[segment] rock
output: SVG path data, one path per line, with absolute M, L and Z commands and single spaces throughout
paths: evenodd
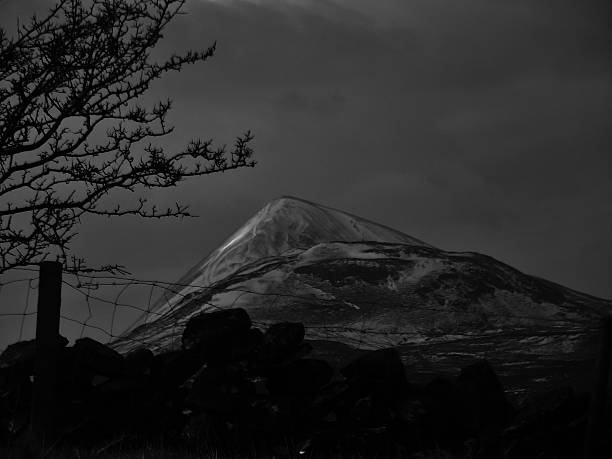
M 219 417 L 209 413 L 200 413 L 190 417 L 185 424 L 181 431 L 181 437 L 192 444 L 205 439 L 209 448 L 219 448 L 222 444 L 222 439 L 227 437 L 227 426 Z
M 378 398 L 370 395 L 365 397 L 358 399 L 349 411 L 349 419 L 356 425 L 363 428 L 385 428 L 391 421 L 391 414 L 388 406 Z
M 14 367 L 0 368 L 0 439 L 13 437 L 21 432 L 27 424 L 29 420 L 30 406 L 32 387 L 30 376 L 20 369 L 13 366 Z
M 425 405 L 423 394 L 416 391 L 404 391 L 392 407 L 394 418 L 391 428 L 398 442 L 406 452 L 414 452 L 419 450 L 430 449 L 434 446 L 435 442 L 426 421 L 428 414 L 428 410 Z M 407 453 L 401 457 L 409 456 Z
M 343 434 L 340 430 L 337 425 L 332 425 L 319 429 L 309 434 L 305 441 L 301 442 L 299 453 L 310 457 L 347 457 L 346 451 L 341 451 L 339 444 Z
M 349 388 L 348 384 L 343 381 L 331 381 L 331 382 L 318 391 L 315 395 L 312 400 L 310 409 L 315 417 L 332 419 L 334 422 L 337 418 L 336 411 L 339 405 L 343 403 L 346 397 L 346 393 Z M 354 397 L 353 402 L 359 397 Z
M 211 346 L 203 350 L 201 354 L 205 363 L 211 365 L 222 365 L 240 360 L 248 359 L 256 354 L 263 341 L 263 333 L 257 329 L 250 329 L 245 332 L 219 341 L 216 346 Z
M 247 379 L 239 369 L 230 367 L 210 367 L 204 369 L 198 374 L 186 399 L 188 405 L 194 406 L 206 412 L 217 414 L 232 418 L 237 416 L 248 408 L 250 400 L 255 396 L 255 388 L 252 382 Z
M 92 388 L 92 381 L 96 373 L 81 362 L 77 362 L 77 352 L 74 347 L 66 347 L 61 352 L 60 357 L 58 375 L 58 380 L 60 395 L 67 400 L 81 400 L 85 398 Z
M 484 430 L 497 429 L 507 426 L 513 415 L 513 409 L 506 399 L 503 388 L 497 376 L 490 365 L 486 360 L 481 360 L 463 368 L 456 380 L 457 399 L 460 403 L 461 417 L 461 424 L 466 431 L 468 435 L 476 435 Z
M 342 457 L 370 457 L 385 458 L 410 457 L 398 451 L 394 444 L 394 440 L 386 427 L 376 427 L 374 428 L 364 428 L 343 433 L 339 436 L 338 447 Z
M 400 391 L 406 387 L 407 382 L 403 365 L 398 352 L 394 349 L 382 349 L 380 350 L 370 351 L 355 359 L 345 367 L 341 369 L 341 374 L 349 380 L 367 385 L 374 385 L 379 387 L 383 387 L 387 397 L 392 398 L 398 395 Z
M 424 412 L 421 418 L 422 426 L 431 444 L 430 446 L 458 452 L 463 448 L 463 444 L 466 439 L 462 429 L 460 415 L 461 407 L 456 388 L 451 380 L 444 378 L 435 378 L 426 385 L 421 398 Z
M 283 366 L 273 369 L 270 374 L 266 385 L 269 391 L 274 395 L 309 395 L 317 393 L 322 387 L 329 383 L 333 374 L 333 370 L 327 362 L 321 360 L 309 359 L 298 359 Z
M 6 368 L 15 366 L 19 366 L 30 375 L 34 373 L 34 364 L 36 353 L 36 341 L 34 338 L 33 340 L 23 341 L 9 345 L 0 355 L 0 368 Z M 68 340 L 64 337 L 60 335 L 58 344 L 60 348 L 64 348 L 68 344 Z
M 171 351 L 166 353 L 155 355 L 153 361 L 151 368 L 151 379 L 154 384 L 160 387 L 164 391 L 177 388 L 198 371 L 202 365 L 200 359 L 196 352 L 180 351 Z
M 424 418 L 428 415 L 428 410 L 425 405 L 422 394 L 403 393 L 392 407 L 394 412 L 395 418 L 401 423 L 405 425 L 414 426 L 419 425 L 424 423 Z
M 125 364 L 123 356 L 116 351 L 105 345 L 88 337 L 76 339 L 73 347 L 74 357 L 74 363 L 77 367 L 86 369 L 95 375 L 114 376 L 121 374 L 125 369 Z
M 588 396 L 577 397 L 572 387 L 562 387 L 545 392 L 533 394 L 522 403 L 513 421 L 513 426 L 543 424 L 541 425 L 554 424 L 565 424 L 586 415 L 588 407 Z
M 576 396 L 573 390 L 569 387 L 561 387 L 544 393 L 534 394 L 523 403 L 513 421 L 512 425 L 504 431 L 505 456 L 509 459 L 516 459 L 526 457 L 549 457 L 562 458 L 579 457 L 582 452 L 588 407 L 588 396 Z
M 0 437 L 13 438 L 21 433 L 28 426 L 32 393 L 32 377 L 35 371 L 36 355 L 36 340 L 16 342 L 8 346 L 0 356 Z M 58 345 L 61 353 L 68 342 L 66 338 L 58 336 Z
M 291 422 L 291 417 L 283 404 L 278 401 L 271 398 L 252 400 L 248 413 L 250 427 L 255 431 L 260 433 L 267 437 L 285 434 L 290 430 Z
M 134 350 L 125 355 L 125 362 L 126 372 L 131 376 L 138 376 L 150 374 L 154 359 L 154 355 L 151 350 L 143 347 Z
M 219 346 L 226 346 L 239 337 L 246 335 L 251 326 L 251 322 L 250 318 L 245 310 L 241 308 L 235 308 L 206 313 L 201 314 L 193 317 L 188 321 L 182 336 L 182 345 L 184 350 L 196 350 L 203 354 L 204 359 L 212 353 L 214 354 Z
M 304 325 L 302 323 L 282 322 L 270 326 L 265 332 L 259 355 L 260 360 L 267 362 L 279 362 L 287 358 L 292 356 L 299 351 L 304 339 L 305 333 Z

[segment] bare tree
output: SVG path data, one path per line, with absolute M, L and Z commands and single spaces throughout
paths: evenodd
M 168 72 L 179 72 L 185 65 L 205 61 L 214 55 L 216 43 L 203 51 L 189 51 L 181 55 L 173 55 L 161 63 L 152 61 L 150 53 L 162 37 L 162 33 L 171 20 L 181 13 L 185 0 L 60 0 L 44 18 L 33 17 L 11 37 L 0 28 L 0 273 L 15 267 L 31 265 L 53 256 L 58 256 L 69 270 L 81 271 L 121 269 L 117 266 L 89 268 L 83 259 L 70 254 L 69 245 L 83 216 L 88 214 L 107 216 L 136 215 L 147 218 L 180 217 L 189 216 L 188 208 L 179 203 L 173 208 L 159 210 L 142 195 L 144 189 L 173 187 L 186 177 L 205 175 L 254 165 L 250 143 L 252 136 L 250 132 L 238 137 L 233 148 L 214 147 L 211 140 L 191 140 L 182 150 L 169 153 L 150 142 L 173 131 L 166 121 L 172 101 L 161 101 L 146 109 L 137 102 L 154 81 Z M 116 204 L 117 192 L 135 196 L 131 204 Z

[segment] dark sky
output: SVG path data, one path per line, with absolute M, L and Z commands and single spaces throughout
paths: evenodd
M 231 144 L 234 136 L 249 128 L 255 133 L 256 168 L 185 181 L 179 189 L 152 194 L 160 204 L 183 201 L 201 218 L 161 223 L 128 218 L 119 220 L 91 219 L 84 224 L 74 249 L 94 263 L 121 263 L 138 277 L 175 281 L 268 201 L 281 195 L 294 195 L 378 221 L 447 250 L 466 250 L 486 253 L 521 270 L 597 296 L 612 298 L 612 190 L 610 149 L 612 145 L 612 23 L 609 0 L 362 0 L 188 1 L 186 12 L 169 29 L 158 56 L 191 48 L 204 48 L 217 39 L 219 49 L 214 59 L 163 79 L 152 88 L 150 99 L 170 97 L 175 101 L 171 119 L 177 129 L 165 144 L 178 148 L 196 135 Z M 0 5 L 1 22 L 5 27 L 32 11 L 44 12 L 45 1 L 4 0 Z

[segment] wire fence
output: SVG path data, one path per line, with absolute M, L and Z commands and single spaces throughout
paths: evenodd
M 170 338 L 172 350 L 181 341 L 182 329 L 189 318 L 201 311 L 221 310 L 237 306 L 242 299 L 265 298 L 272 309 L 280 307 L 281 299 L 309 303 L 314 297 L 284 292 L 262 292 L 227 283 L 207 286 L 138 279 L 126 276 L 82 276 L 66 273 L 60 283 L 61 269 L 55 269 L 60 274 L 53 283 L 49 282 L 53 270 L 47 266 L 47 275 L 43 274 L 43 262 L 40 279 L 36 269 L 18 269 L 14 278 L 0 280 L 0 338 L 10 336 L 4 322 L 11 320 L 16 329 L 13 334 L 18 342 L 30 338 L 36 333 L 36 351 L 29 419 L 30 429 L 39 445 L 55 431 L 57 411 L 57 383 L 61 359 L 57 343 L 57 321 L 49 320 L 51 308 L 43 307 L 36 323 L 38 330 L 32 328 L 33 319 L 39 314 L 34 306 L 35 297 L 51 297 L 48 306 L 60 306 L 59 294 L 61 290 L 60 332 L 71 340 L 87 336 L 104 340 L 112 346 L 119 342 L 136 347 L 143 346 L 153 350 L 157 335 L 137 332 L 141 326 L 153 328 L 159 323 Z M 305 324 L 306 337 L 316 337 L 347 344 L 355 348 L 386 348 L 399 338 L 419 338 L 420 332 L 410 330 L 372 326 L 364 314 L 361 324 L 354 320 L 346 326 L 337 320 L 332 323 Z M 532 324 L 539 324 L 541 328 L 533 327 L 522 336 L 531 340 L 522 347 L 536 348 L 550 345 L 550 339 L 597 331 L 596 323 L 578 319 L 561 321 L 553 317 L 534 316 L 528 318 Z M 482 339 L 487 352 L 499 353 L 504 344 L 517 339 L 516 325 L 497 330 L 484 330 L 479 333 L 454 334 L 437 343 L 453 347 L 461 341 Z M 612 340 L 612 323 L 608 322 L 597 361 L 597 374 L 592 406 L 604 406 L 610 362 L 610 344 Z M 593 408 L 589 418 L 589 438 L 597 438 L 601 412 Z M 417 310 L 448 315 L 448 308 L 417 304 Z M 328 297 L 318 297 L 317 301 L 332 308 L 338 305 L 338 300 Z M 519 397 L 527 390 L 522 386 L 506 386 L 508 392 Z M 233 301 L 216 303 L 214 295 L 234 294 Z M 469 358 L 486 358 L 476 342 Z M 272 321 L 257 319 L 251 321 L 255 327 L 266 328 Z M 440 359 L 433 358 L 437 375 L 440 370 Z M 515 315 L 493 311 L 510 319 L 518 319 Z M 0 341 L 0 349 L 11 343 Z M 498 342 L 491 341 L 491 331 Z M 54 308 L 55 320 L 58 309 Z M 156 300 L 158 296 L 167 300 Z
M 320 305 L 328 305 L 330 310 L 339 304 L 338 299 L 281 292 L 258 291 L 241 286 L 217 284 L 206 286 L 114 275 L 79 275 L 64 272 L 63 279 L 61 325 L 62 333 L 71 340 L 88 336 L 107 343 L 119 341 L 128 346 L 150 346 L 152 338 L 146 339 L 147 334 L 129 333 L 138 326 L 154 327 L 156 322 L 166 320 L 171 330 L 165 329 L 166 338 L 170 338 L 173 348 L 179 347 L 182 329 L 188 318 L 199 311 L 221 310 L 234 307 L 247 299 L 264 298 L 269 310 L 274 311 L 278 302 L 289 301 L 304 305 L 315 301 Z M 12 342 L 33 338 L 38 284 L 38 270 L 33 268 L 15 269 L 14 278 L 0 280 L 0 350 Z M 400 326 L 382 327 L 372 322 L 371 318 L 362 313 L 362 320 L 353 320 L 347 324 L 337 320 L 325 324 L 325 319 L 305 324 L 307 337 L 337 341 L 356 347 L 382 348 L 391 345 L 418 343 L 423 337 L 423 331 Z M 536 338 L 530 345 L 551 345 L 546 340 L 558 336 L 595 331 L 597 324 L 580 319 L 560 319 L 535 315 L 526 317 L 495 311 L 497 317 L 531 324 L 529 335 Z M 468 339 L 475 340 L 491 337 L 492 330 L 474 331 L 463 333 L 459 330 L 443 338 L 445 344 Z M 419 304 L 410 306 L 413 310 L 443 315 L 449 314 L 449 308 Z M 516 327 L 494 330 L 496 338 L 516 337 Z M 212 295 L 235 294 L 233 302 L 215 303 Z M 264 329 L 274 321 L 254 319 L 252 325 Z M 358 309 L 364 306 L 363 300 L 358 306 L 348 303 Z M 376 304 L 364 302 L 366 309 Z M 535 330 L 533 324 L 541 326 L 539 331 Z
M 18 320 L 18 328 L 17 341 L 24 340 L 24 330 L 26 323 L 26 319 L 36 317 L 36 309 L 33 302 L 36 300 L 36 294 L 38 287 L 38 278 L 34 273 L 22 272 L 24 276 L 15 279 L 0 281 L 0 304 L 2 304 L 1 298 L 8 288 L 13 287 L 19 289 L 23 292 L 23 298 L 20 303 L 16 303 L 12 309 L 8 311 L 0 309 L 0 320 L 9 318 Z M 7 330 L 0 329 L 2 332 L 1 336 L 6 336 Z M 0 344 L 0 348 L 5 347 Z

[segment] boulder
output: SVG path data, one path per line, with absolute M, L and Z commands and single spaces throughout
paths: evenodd
M 549 390 L 545 392 L 531 394 L 521 405 L 512 423 L 514 427 L 533 425 L 565 424 L 586 415 L 588 407 L 588 397 L 584 396 L 577 396 L 572 388 L 567 386 Z
M 313 359 L 299 359 L 284 365 L 276 368 L 270 372 L 266 385 L 271 394 L 276 395 L 311 395 L 316 393 L 331 380 L 333 373 L 331 366 L 325 361 Z
M 250 408 L 247 413 L 248 415 L 249 427 L 254 431 L 260 433 L 262 437 L 273 437 L 283 435 L 290 431 L 291 421 L 291 416 L 285 405 L 272 398 L 254 399 L 250 404 Z
M 248 359 L 254 356 L 260 347 L 263 341 L 263 333 L 257 329 L 250 329 L 245 332 L 224 339 L 219 341 L 216 346 L 211 346 L 202 350 L 201 355 L 205 363 L 212 366 L 218 366 L 241 360 Z
M 74 357 L 74 364 L 79 368 L 86 369 L 95 375 L 99 375 L 109 377 L 116 376 L 124 372 L 125 368 L 125 364 L 123 356 L 111 348 L 91 338 L 85 337 L 76 340 L 73 347 Z
M 395 436 L 407 451 L 413 451 L 436 448 L 434 440 L 427 423 L 427 418 L 429 414 L 423 399 L 423 394 L 416 391 L 406 391 L 400 395 L 399 399 L 392 406 L 394 421 L 391 427 L 395 434 Z
M 192 350 L 200 352 L 205 359 L 218 352 L 219 347 L 227 346 L 234 341 L 246 335 L 251 326 L 251 322 L 250 318 L 245 310 L 241 308 L 235 308 L 200 314 L 189 319 L 182 336 L 182 345 L 184 350 Z
M 221 441 L 227 437 L 227 426 L 224 421 L 214 414 L 204 412 L 189 417 L 186 422 L 180 433 L 181 438 L 192 444 L 196 444 L 204 439 L 207 443 L 206 447 L 211 449 L 215 448 L 219 448 L 223 446 Z
M 555 457 L 562 458 L 579 457 L 582 452 L 588 407 L 588 396 L 577 396 L 571 387 L 562 387 L 542 393 L 533 394 L 522 404 L 513 421 L 512 425 L 504 431 L 505 458 L 514 459 L 526 457 Z
M 8 346 L 0 355 L 0 437 L 9 438 L 14 437 L 24 431 L 29 422 L 30 407 L 32 394 L 32 377 L 35 371 L 36 355 L 36 340 L 16 342 Z M 58 336 L 58 346 L 62 354 L 68 341 L 65 337 Z
M 0 368 L 0 439 L 13 437 L 18 434 L 26 427 L 29 420 L 30 406 L 32 387 L 30 376 L 14 367 Z
M 311 410 L 314 416 L 321 418 L 326 418 L 335 421 L 337 417 L 336 411 L 339 405 L 343 403 L 346 397 L 346 393 L 349 388 L 348 384 L 344 381 L 332 381 L 320 389 L 314 396 L 311 403 Z M 353 401 L 357 399 L 359 397 L 355 397 Z
M 391 413 L 387 405 L 380 400 L 379 398 L 369 395 L 357 400 L 350 409 L 349 414 L 349 418 L 353 424 L 362 428 L 385 428 L 391 421 Z
M 266 362 L 280 362 L 295 355 L 299 351 L 304 339 L 305 333 L 304 325 L 302 323 L 282 322 L 270 326 L 266 331 L 264 335 L 259 354 L 259 360 Z
M 163 391 L 171 390 L 176 388 L 182 384 L 197 372 L 202 366 L 201 361 L 197 353 L 179 350 L 155 355 L 151 367 L 151 381 Z
M 34 371 L 34 365 L 36 353 L 36 340 L 21 341 L 10 345 L 0 354 L 0 369 L 5 368 L 18 366 L 28 374 L 31 375 Z M 64 348 L 68 344 L 68 340 L 64 337 L 60 335 L 58 338 L 58 344 L 60 348 Z
M 399 355 L 396 349 L 383 349 L 368 352 L 358 357 L 346 366 L 341 369 L 341 374 L 350 381 L 368 386 L 384 388 L 384 394 L 389 398 L 393 398 L 398 395 L 400 391 L 406 387 L 407 383 L 403 364 Z
M 128 375 L 136 377 L 150 374 L 154 359 L 154 355 L 151 350 L 143 347 L 141 347 L 132 351 L 125 355 L 125 365 Z
M 67 400 L 82 400 L 87 397 L 92 387 L 92 381 L 96 373 L 80 360 L 83 358 L 81 354 L 77 357 L 77 350 L 73 347 L 67 347 L 61 350 L 58 373 L 58 380 L 60 396 Z
M 239 369 L 227 365 L 227 367 L 206 367 L 198 374 L 186 399 L 187 404 L 205 412 L 222 415 L 234 419 L 249 407 L 249 403 L 255 394 L 255 388 L 252 382 L 246 378 Z
M 461 406 L 457 391 L 453 382 L 449 379 L 440 377 L 432 380 L 425 386 L 421 398 L 423 405 L 423 415 L 421 418 L 422 427 L 431 446 L 453 451 L 459 451 L 463 448 L 463 444 L 466 439 L 464 435 L 460 420 Z
M 457 399 L 460 403 L 460 422 L 468 435 L 474 436 L 486 430 L 497 429 L 507 426 L 513 415 L 513 409 L 506 399 L 503 388 L 496 374 L 489 363 L 485 360 L 480 360 L 461 369 L 460 373 L 456 380 L 455 385 L 457 393 Z

